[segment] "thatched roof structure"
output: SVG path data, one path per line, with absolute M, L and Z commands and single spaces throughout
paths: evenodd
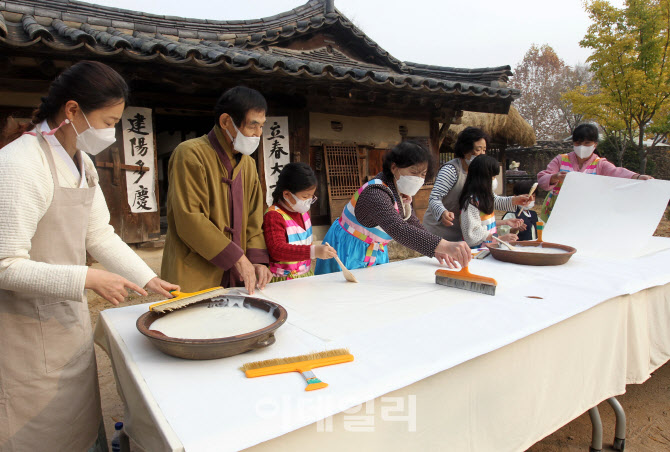
M 460 124 L 452 124 L 447 132 L 443 145 L 452 147 L 456 140 L 458 134 L 467 127 L 471 126 L 481 128 L 491 137 L 491 145 L 499 145 L 528 147 L 536 145 L 536 137 L 533 129 L 528 122 L 523 119 L 515 107 L 511 106 L 508 115 L 500 114 L 478 113 L 466 111 L 463 115 Z

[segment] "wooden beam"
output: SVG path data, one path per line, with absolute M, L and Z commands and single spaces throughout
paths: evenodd
M 439 129 L 439 123 L 437 119 L 433 114 L 429 120 L 429 137 L 430 149 L 431 153 L 435 156 L 437 162 L 439 160 L 439 143 L 438 139 L 440 130 Z
M 449 127 L 452 125 L 453 121 L 456 116 L 456 112 L 453 110 L 446 110 L 440 117 L 440 121 L 442 122 L 442 126 L 440 128 L 437 141 L 437 147 L 439 150 L 443 142 L 446 137 Z

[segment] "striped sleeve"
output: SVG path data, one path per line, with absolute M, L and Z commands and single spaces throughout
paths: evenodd
M 503 197 L 494 194 L 494 209 L 501 211 L 512 212 L 516 210 L 513 204 L 513 196 L 507 196 Z
M 458 179 L 458 174 L 456 168 L 450 164 L 446 164 L 439 171 L 429 198 L 429 204 L 428 208 L 436 220 L 439 221 L 442 215 L 446 210 L 443 204 L 442 200 L 454 186 Z

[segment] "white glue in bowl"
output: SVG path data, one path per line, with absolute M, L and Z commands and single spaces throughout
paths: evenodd
M 283 307 L 276 303 L 267 300 L 239 295 L 226 295 L 199 302 L 187 307 L 166 313 L 148 312 L 139 317 L 136 323 L 138 330 L 144 335 L 149 338 L 153 345 L 166 354 L 185 359 L 216 359 L 236 355 L 251 350 L 268 346 L 275 342 L 274 331 L 287 320 L 287 312 Z
M 494 245 L 486 244 L 492 256 L 497 260 L 516 264 L 527 265 L 542 266 L 561 265 L 566 263 L 577 250 L 570 246 L 546 242 L 533 241 L 509 242 L 517 249 L 513 251 L 508 249 L 505 245 L 497 244 Z

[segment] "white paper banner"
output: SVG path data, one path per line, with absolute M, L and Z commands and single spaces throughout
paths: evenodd
M 584 174 L 576 172 L 568 172 L 550 217 L 545 227 L 543 241 L 568 245 L 576 248 L 579 254 L 597 257 L 624 258 L 641 256 L 651 251 L 650 242 L 670 199 L 670 181 L 656 180 L 641 181 L 637 180 Z
M 272 205 L 272 195 L 280 173 L 283 167 L 290 162 L 288 117 L 267 117 L 263 136 L 264 142 L 263 149 L 263 153 L 266 187 L 267 191 L 266 202 L 268 206 Z
M 148 108 L 132 107 L 127 107 L 123 113 L 122 120 L 124 159 L 125 164 L 147 168 L 146 172 L 134 171 L 126 171 L 128 202 L 132 213 L 157 212 L 157 205 L 155 191 L 155 169 L 154 164 L 155 158 L 154 139 L 152 119 L 152 110 Z

